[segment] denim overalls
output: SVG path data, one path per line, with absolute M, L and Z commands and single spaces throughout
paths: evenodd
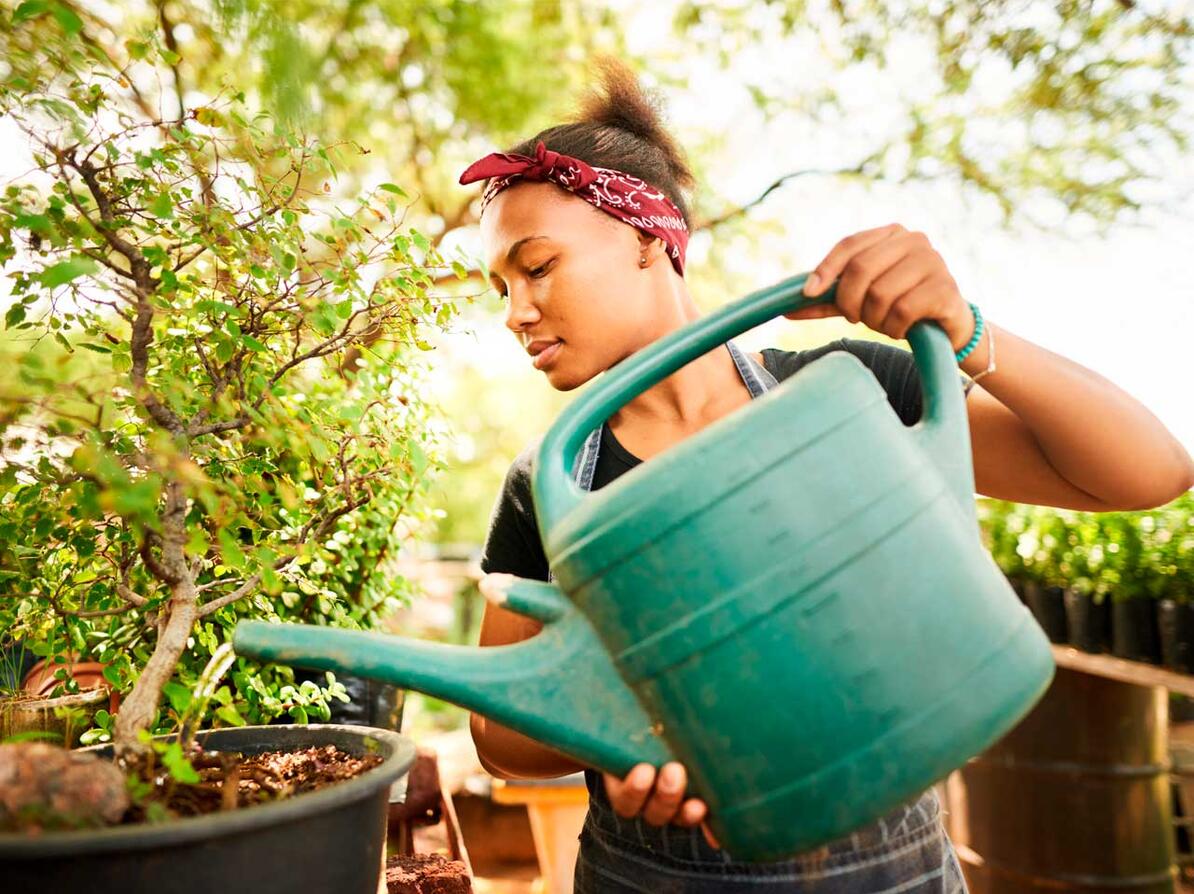
M 734 894 L 740 892 L 807 892 L 841 894 L 966 894 L 956 854 L 942 827 L 940 802 L 932 789 L 866 827 L 821 848 L 778 863 L 735 862 L 728 852 L 710 847 L 699 828 L 650 825 L 640 818 L 624 819 L 615 814 L 606 795 L 600 772 L 584 771 L 590 798 L 575 871 L 575 894 L 620 894 L 627 891 L 648 894 Z M 729 341 L 726 345 L 753 400 L 778 384 L 773 375 Z M 602 434 L 600 427 L 588 436 L 574 466 L 573 477 L 581 490 L 591 491 Z

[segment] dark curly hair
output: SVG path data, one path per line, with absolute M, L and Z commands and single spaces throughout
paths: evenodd
M 609 56 L 595 59 L 600 86 L 582 97 L 578 111 L 570 122 L 550 127 L 511 148 L 506 152 L 532 156 L 538 141 L 542 139 L 548 149 L 583 160 L 591 165 L 616 169 L 644 180 L 665 193 L 677 207 L 691 228 L 691 222 L 684 190 L 692 190 L 695 181 L 682 150 L 662 125 L 659 98 L 644 92 L 635 74 L 621 61 Z

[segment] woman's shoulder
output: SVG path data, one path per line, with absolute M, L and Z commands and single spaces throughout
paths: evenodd
M 531 492 L 531 483 L 537 455 L 542 436 L 531 440 L 512 461 L 507 471 L 503 488 L 515 498 L 529 497 Z
M 540 439 L 535 439 L 515 457 L 507 471 L 503 486 L 491 513 L 488 532 L 482 553 L 481 568 L 484 573 L 503 572 L 526 578 L 541 580 L 547 580 L 547 564 L 538 535 L 531 484 Z
M 843 338 L 808 350 L 792 351 L 770 348 L 762 352 L 765 367 L 779 382 L 792 376 L 802 368 L 833 351 L 846 351 L 857 357 L 873 374 L 885 392 L 892 407 L 906 425 L 914 424 L 920 417 L 922 409 L 922 397 L 919 377 L 911 351 L 889 344 L 869 340 Z

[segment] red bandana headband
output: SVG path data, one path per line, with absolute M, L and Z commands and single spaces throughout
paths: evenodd
M 675 270 L 682 276 L 688 236 L 688 227 L 679 209 L 665 194 L 638 178 L 614 169 L 591 166 L 581 160 L 546 149 L 544 142 L 539 140 L 534 157 L 517 154 L 491 153 L 469 166 L 459 178 L 461 185 L 484 179 L 492 178 L 482 197 L 482 211 L 497 194 L 520 179 L 553 182 L 606 213 L 640 230 L 663 239 Z

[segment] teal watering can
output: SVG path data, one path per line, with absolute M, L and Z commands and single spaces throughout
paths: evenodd
M 684 762 L 693 794 L 707 800 L 712 831 L 736 860 L 783 859 L 846 834 L 911 798 L 1002 736 L 1044 693 L 1054 670 L 1049 644 L 982 545 L 976 518 L 967 417 L 950 340 L 935 323 L 921 321 L 908 334 L 924 389 L 923 419 L 904 427 L 871 372 L 848 352 L 831 352 L 764 395 L 593 493 L 583 493 L 568 475 L 586 436 L 627 401 L 724 342 L 783 313 L 832 299 L 833 291 L 806 300 L 803 274 L 748 296 L 657 341 L 607 372 L 561 414 L 540 443 L 532 486 L 541 537 L 558 585 L 508 578 L 498 585 L 506 608 L 543 622 L 541 634 L 515 645 L 483 648 L 433 644 L 383 634 L 246 621 L 235 629 L 235 650 L 248 657 L 377 678 L 467 707 L 602 770 L 623 776 L 637 763 Z

